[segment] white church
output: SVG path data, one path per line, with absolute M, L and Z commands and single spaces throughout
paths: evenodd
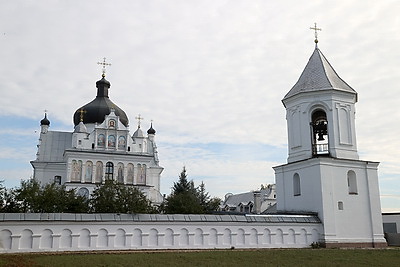
M 41 128 L 37 154 L 35 160 L 31 161 L 34 171 L 33 177 L 43 184 L 54 183 L 66 185 L 66 189 L 76 188 L 79 194 L 89 197 L 95 188 L 106 180 L 115 180 L 122 184 L 138 187 L 154 204 L 160 204 L 163 200 L 160 190 L 160 176 L 163 169 L 159 164 L 157 148 L 155 141 L 155 132 L 152 123 L 145 136 L 141 128 L 140 121 L 142 117 L 138 116 L 138 127 L 131 136 L 129 128 L 129 121 L 125 112 L 110 100 L 109 95 L 110 82 L 105 79 L 105 70 L 103 69 L 102 79 L 96 82 L 97 94 L 94 100 L 76 110 L 73 116 L 74 126 L 74 132 L 49 131 L 50 123 L 46 115 L 40 122 Z M 108 63 L 103 62 L 103 67 Z
M 384 238 L 378 180 L 378 162 L 360 160 L 357 150 L 355 119 L 355 105 L 358 93 L 342 79 L 338 75 L 318 47 L 316 38 L 314 51 L 297 82 L 282 99 L 286 112 L 288 135 L 288 158 L 286 164 L 274 167 L 276 182 L 276 212 L 267 214 L 199 214 L 0 214 L 1 227 L 0 234 L 1 252 L 110 250 L 153 249 L 208 249 L 253 248 L 304 248 L 317 243 L 327 247 L 384 247 L 388 244 Z M 155 131 L 151 126 L 145 137 L 139 126 L 135 133 L 130 137 L 127 118 L 124 112 L 108 99 L 108 90 L 110 83 L 103 77 L 97 84 L 98 92 L 95 100 L 77 110 L 74 115 L 75 132 L 49 132 L 50 123 L 46 117 L 41 121 L 41 132 L 37 159 L 32 162 L 36 179 L 46 183 L 56 181 L 71 187 L 88 190 L 107 179 L 116 179 L 122 183 L 136 186 L 145 191 L 154 202 L 160 201 L 159 180 L 163 168 L 159 166 L 154 138 Z M 260 205 L 259 201 L 254 201 L 254 205 Z

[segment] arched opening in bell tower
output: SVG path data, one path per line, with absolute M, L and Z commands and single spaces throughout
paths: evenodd
M 322 109 L 318 109 L 313 112 L 311 116 L 312 144 L 312 153 L 313 157 L 324 155 L 329 155 L 329 148 L 328 127 L 328 123 L 326 113 Z

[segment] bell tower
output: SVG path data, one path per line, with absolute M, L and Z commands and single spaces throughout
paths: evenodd
M 355 130 L 355 104 L 357 101 L 357 95 L 356 91 L 340 78 L 320 50 L 316 45 L 315 49 L 298 81 L 285 96 L 282 101 L 287 111 L 287 120 L 289 152 L 288 162 L 293 162 L 314 157 L 327 156 L 337 158 L 358 159 Z
M 276 180 L 277 196 L 277 210 L 281 213 L 317 213 L 323 224 L 324 230 L 320 237 L 320 242 L 327 247 L 378 247 L 387 246 L 383 234 L 383 230 L 377 170 L 379 163 L 359 160 L 356 143 L 355 124 L 355 104 L 357 100 L 357 92 L 343 80 L 339 76 L 317 46 L 318 41 L 316 37 L 315 42 L 315 49 L 301 75 L 298 81 L 284 97 L 282 101 L 286 109 L 286 114 L 288 134 L 288 163 L 283 165 L 274 167 Z M 316 25 L 313 29 L 317 31 Z

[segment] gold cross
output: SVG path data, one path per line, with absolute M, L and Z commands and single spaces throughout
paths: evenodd
M 102 76 L 104 79 L 106 71 L 106 66 L 111 66 L 111 65 L 110 63 L 106 63 L 106 59 L 104 56 L 103 61 L 104 62 L 99 62 L 96 64 L 101 65 L 103 66 L 102 71 Z
M 139 113 L 137 117 L 134 118 L 138 120 L 138 128 L 140 128 L 140 123 L 142 122 L 139 122 L 145 118 L 141 117 L 141 116 Z
M 311 27 L 309 28 L 315 31 L 315 42 L 317 45 L 318 41 L 318 35 L 317 31 L 322 31 L 322 30 L 321 28 L 317 28 L 317 23 L 314 23 L 314 27 Z
M 81 109 L 78 111 L 80 114 L 80 121 L 83 122 L 83 119 L 84 115 L 87 111 L 83 109 Z

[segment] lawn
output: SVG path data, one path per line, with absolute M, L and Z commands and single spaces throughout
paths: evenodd
M 271 249 L 249 250 L 186 251 L 140 252 L 131 251 L 127 252 L 81 253 L 57 253 L 39 254 L 35 253 L 27 254 L 0 254 L 0 266 L 71 266 L 75 267 L 82 266 L 194 266 L 244 266 L 248 267 L 253 266 L 400 266 L 400 249 L 394 248 L 389 249 Z

